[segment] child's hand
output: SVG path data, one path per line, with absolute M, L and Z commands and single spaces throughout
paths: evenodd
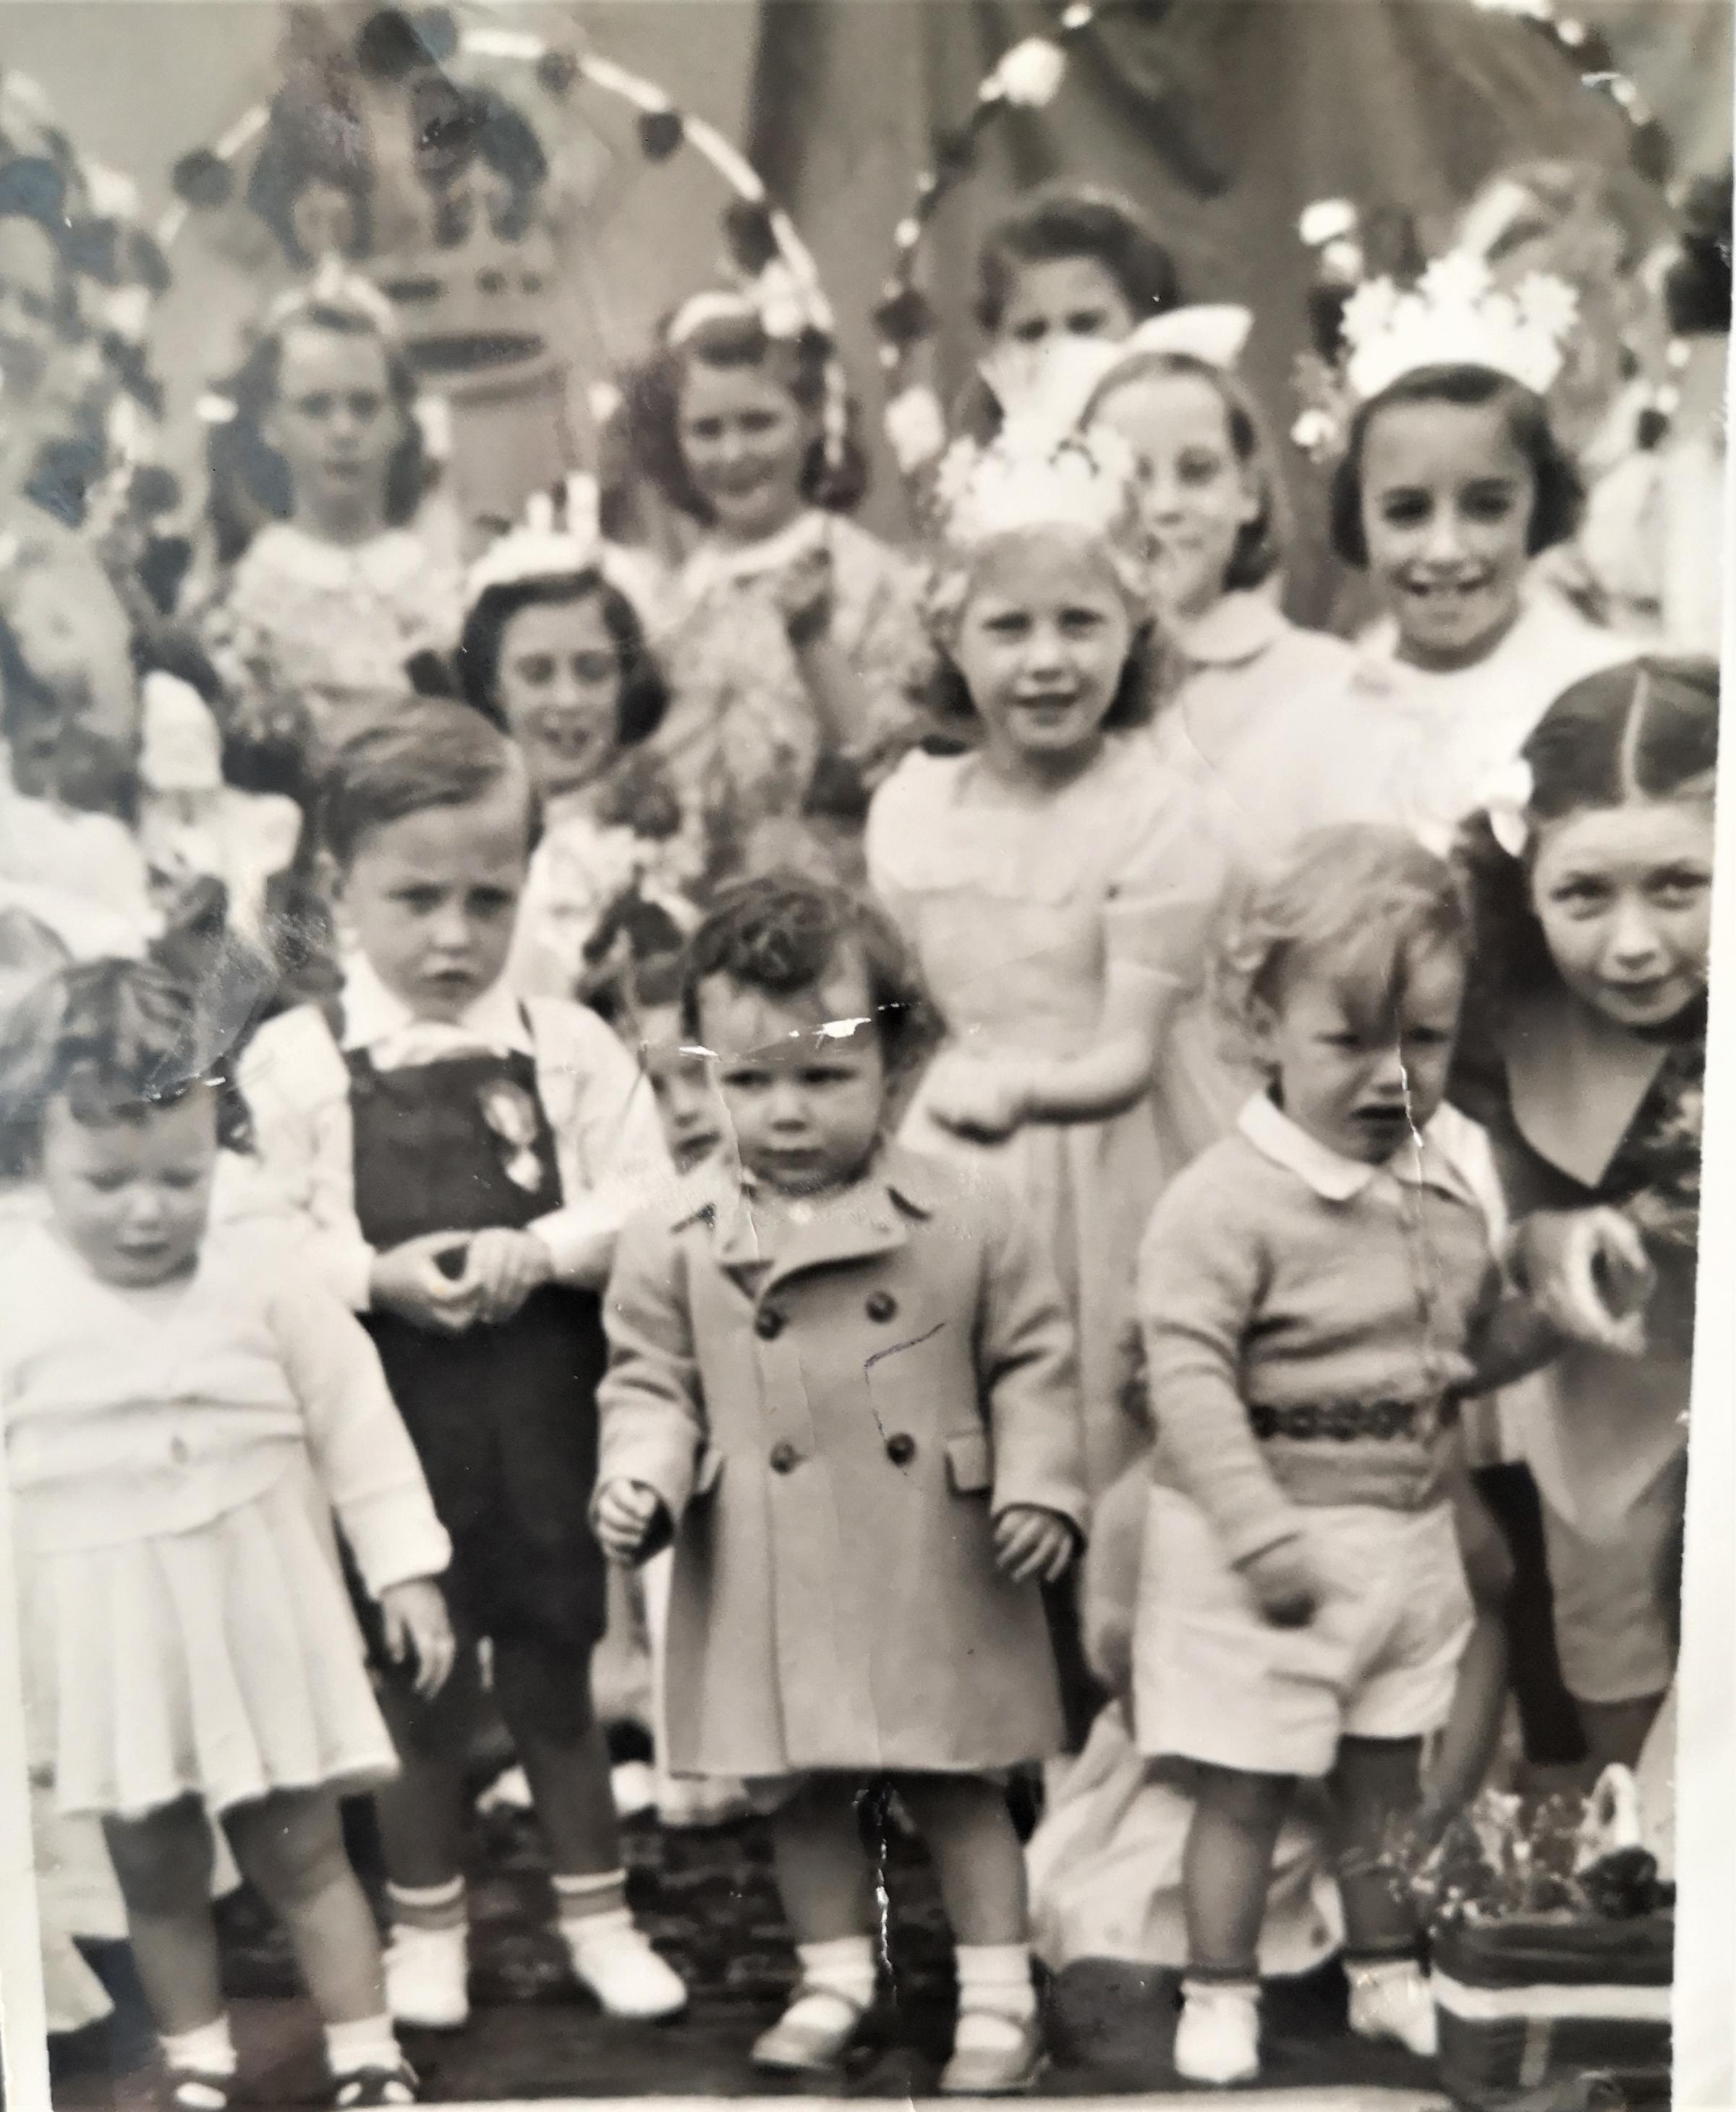
M 804 552 L 775 577 L 772 590 L 775 602 L 791 644 L 800 649 L 824 635 L 829 629 L 833 606 L 833 568 L 831 549 L 822 543 Z
M 597 1493 L 593 1520 L 596 1537 L 607 1558 L 620 1565 L 629 1566 L 637 1559 L 651 1536 L 663 1507 L 658 1492 L 644 1484 L 623 1478 L 607 1482 Z
M 459 1289 L 470 1290 L 476 1300 L 476 1320 L 485 1324 L 499 1324 L 514 1317 L 533 1292 L 551 1281 L 554 1272 L 554 1258 L 544 1240 L 533 1232 L 495 1227 L 472 1236 Z
M 437 1694 L 451 1673 L 455 1655 L 455 1644 L 444 1595 L 431 1578 L 407 1580 L 385 1588 L 379 1596 L 388 1652 L 394 1663 L 414 1664 L 414 1691 L 426 1700 Z
M 1546 1316 L 1564 1335 L 1619 1354 L 1639 1355 L 1645 1348 L 1645 1309 L 1656 1274 L 1638 1230 L 1618 1212 L 1602 1207 L 1580 1211 L 1533 1213 L 1517 1228 L 1515 1257 L 1520 1279 Z
M 1323 1583 L 1301 1539 L 1291 1539 L 1245 1559 L 1239 1566 L 1255 1597 L 1264 1618 L 1273 1626 L 1285 1628 L 1306 1627 L 1313 1620 L 1323 1595 Z
M 1014 1504 L 1003 1509 L 995 1519 L 994 1535 L 996 1567 L 1015 1584 L 1035 1580 L 1050 1583 L 1059 1581 L 1071 1564 L 1078 1544 L 1077 1531 L 1067 1517 L 1040 1506 Z
M 434 1331 L 456 1334 L 466 1331 L 476 1319 L 479 1293 L 467 1279 L 467 1272 L 451 1273 L 453 1258 L 462 1255 L 466 1236 L 449 1231 L 421 1236 L 375 1256 L 370 1275 L 371 1306 Z
M 1000 1141 L 1021 1127 L 1029 1114 L 1029 1094 L 1025 1081 L 1016 1067 L 955 1049 L 938 1056 L 923 1082 L 921 1096 L 929 1114 L 940 1126 L 976 1142 Z

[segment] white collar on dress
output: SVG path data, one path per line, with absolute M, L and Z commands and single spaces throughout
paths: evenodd
M 260 561 L 304 585 L 326 589 L 349 589 L 359 580 L 379 592 L 400 589 L 426 567 L 430 558 L 426 548 L 406 528 L 390 528 L 358 544 L 342 545 L 324 541 L 287 522 L 274 522 L 259 532 L 252 547 Z
M 1271 645 L 1287 626 L 1281 609 L 1268 594 L 1260 590 L 1237 590 L 1224 594 L 1199 618 L 1174 626 L 1178 645 L 1185 659 L 1198 666 L 1237 666 L 1254 660 Z
M 1324 1200 L 1342 1203 L 1353 1199 L 1383 1172 L 1409 1186 L 1428 1186 L 1483 1208 L 1479 1197 L 1443 1148 L 1438 1115 L 1424 1131 L 1419 1148 L 1415 1141 L 1403 1145 L 1383 1165 L 1354 1160 L 1335 1152 L 1305 1131 L 1282 1110 L 1267 1093 L 1260 1092 L 1246 1102 L 1238 1118 L 1239 1131 L 1268 1158 L 1294 1173 Z
M 356 951 L 344 963 L 342 1046 L 346 1049 L 366 1049 L 385 1067 L 405 1061 L 435 1059 L 440 1055 L 481 1049 L 495 1054 L 535 1053 L 521 1006 L 503 976 L 472 1002 L 458 1020 L 451 1023 L 418 1020 L 402 999 L 387 988 L 365 956 Z
M 761 576 L 780 570 L 826 538 L 831 518 L 818 508 L 808 508 L 780 530 L 759 542 L 742 546 L 723 546 L 709 539 L 700 544 L 686 562 L 682 576 L 682 584 L 690 594 L 698 597 L 718 585 Z

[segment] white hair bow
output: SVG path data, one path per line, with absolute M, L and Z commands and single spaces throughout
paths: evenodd
M 1159 353 L 1189 357 L 1223 371 L 1234 369 L 1252 329 L 1252 311 L 1233 304 L 1194 304 L 1168 311 L 1142 322 L 1118 348 L 1117 362 L 1139 353 Z

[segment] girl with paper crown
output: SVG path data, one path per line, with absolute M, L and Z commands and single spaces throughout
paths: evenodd
M 1164 1176 L 1149 1090 L 1166 1013 L 1199 945 L 1198 926 L 1211 894 L 1184 790 L 1162 767 L 1146 736 L 1153 658 L 1146 543 L 1132 452 L 1116 433 L 1077 430 L 1091 376 L 1088 348 L 1059 345 L 1033 363 L 1026 392 L 1010 391 L 1001 432 L 990 446 L 956 443 L 937 474 L 931 625 L 942 664 L 943 700 L 974 737 L 965 755 L 909 754 L 873 799 L 867 831 L 869 881 L 906 935 L 950 1036 L 917 1092 L 905 1134 L 921 1148 L 999 1166 L 1048 1237 L 1079 1329 L 1089 1485 L 1100 1491 L 1126 1462 L 1131 1433 L 1117 1404 L 1116 1356 L 1138 1234 Z

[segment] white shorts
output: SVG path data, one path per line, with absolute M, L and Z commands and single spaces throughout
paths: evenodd
M 1192 1500 L 1164 1486 L 1152 1488 L 1134 1633 L 1134 1703 L 1137 1744 L 1147 1755 L 1182 1758 L 1241 1772 L 1320 1777 L 1332 1772 L 1343 1737 L 1396 1740 L 1428 1736 L 1444 1723 L 1474 1614 L 1449 1503 L 1412 1513 L 1364 1505 L 1309 1508 L 1305 1515 L 1309 1550 L 1328 1588 L 1310 1625 L 1284 1629 L 1264 1621 L 1246 1581 L 1228 1564 L 1214 1527 Z

